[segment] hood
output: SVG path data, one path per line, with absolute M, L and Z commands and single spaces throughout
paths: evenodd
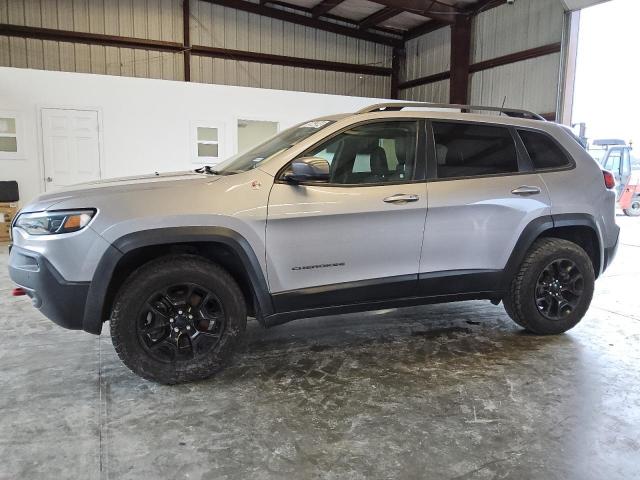
M 217 180 L 221 177 L 190 171 L 183 171 L 181 172 L 158 173 L 134 176 L 114 178 L 84 183 L 70 186 L 58 191 L 41 195 L 34 201 L 23 208 L 22 212 L 47 210 L 64 201 L 112 193 L 123 193 L 135 190 L 149 190 L 176 187 L 194 183 L 209 183 Z

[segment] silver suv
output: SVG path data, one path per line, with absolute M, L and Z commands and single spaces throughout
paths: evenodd
M 251 316 L 267 328 L 296 318 L 484 298 L 496 304 L 502 301 L 509 316 L 522 327 L 537 334 L 559 334 L 575 326 L 587 311 L 594 291 L 594 281 L 610 263 L 616 251 L 619 230 L 614 221 L 615 180 L 597 164 L 566 129 L 526 111 L 467 106 L 395 103 L 374 105 L 356 113 L 316 119 L 288 129 L 246 153 L 198 171 L 102 181 L 39 197 L 14 220 L 9 270 L 12 279 L 42 313 L 61 326 L 97 334 L 108 319 L 113 343 L 122 361 L 137 374 L 160 383 L 175 383 L 209 377 L 227 363 Z

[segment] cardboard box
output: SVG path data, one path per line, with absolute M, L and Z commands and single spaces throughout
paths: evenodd
M 0 223 L 4 222 L 7 223 L 11 223 L 18 211 L 18 207 L 17 203 L 0 203 Z
M 17 203 L 0 202 L 0 243 L 10 242 L 10 226 L 18 211 L 18 207 Z

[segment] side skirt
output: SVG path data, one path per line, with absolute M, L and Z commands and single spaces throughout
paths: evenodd
M 272 295 L 276 313 L 264 318 L 265 326 L 274 326 L 296 319 L 377 310 L 387 308 L 394 308 L 480 299 L 496 300 L 502 298 L 503 294 L 500 288 L 503 274 L 502 270 L 463 270 L 431 273 L 345 283 L 287 291 Z

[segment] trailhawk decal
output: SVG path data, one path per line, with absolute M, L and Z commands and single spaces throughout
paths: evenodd
M 345 262 L 342 262 L 338 263 L 333 263 L 323 264 L 304 266 L 300 266 L 292 267 L 291 270 L 296 271 L 307 270 L 311 270 L 325 268 L 327 268 L 345 266 Z

